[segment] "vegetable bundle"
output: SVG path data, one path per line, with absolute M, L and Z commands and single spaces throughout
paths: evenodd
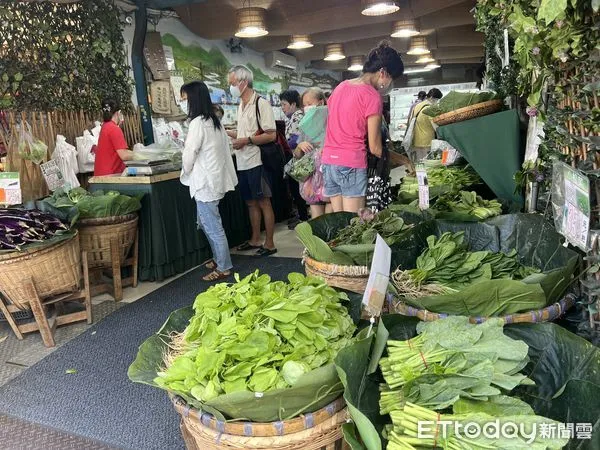
M 240 280 L 237 275 L 235 284 L 217 284 L 198 296 L 194 303 L 194 314 L 184 332 L 172 340 L 171 351 L 166 358 L 166 368 L 160 372 L 154 381 L 158 386 L 178 394 L 190 402 L 208 402 L 221 395 L 244 392 L 266 392 L 293 386 L 305 375 L 332 362 L 339 350 L 350 343 L 355 327 L 346 308 L 340 303 L 348 297 L 327 286 L 322 280 L 293 273 L 288 275 L 289 283 L 272 281 L 268 275 L 260 275 L 258 271 Z
M 502 205 L 496 200 L 485 200 L 475 192 L 461 191 L 456 195 L 448 195 L 440 197 L 435 203 L 434 208 L 440 211 L 445 211 L 462 214 L 474 217 L 480 220 L 484 220 L 502 214 Z
M 430 106 L 423 111 L 424 114 L 431 117 L 436 117 L 442 114 L 450 112 L 465 107 L 484 102 L 496 99 L 499 96 L 494 92 L 490 91 L 476 92 L 462 92 L 452 91 L 445 96 L 435 105 Z
M 61 188 L 57 189 L 52 195 L 39 202 L 41 207 L 50 211 L 55 211 L 65 217 L 70 217 L 74 222 L 77 218 L 82 219 L 101 218 L 127 215 L 139 210 L 141 206 L 140 198 L 123 195 L 116 191 L 107 191 L 109 192 L 98 191 L 91 193 L 80 187 L 66 191 Z
M 464 424 L 474 422 L 482 425 L 498 420 L 502 423 L 512 422 L 532 426 L 557 423 L 543 417 L 536 416 L 530 406 L 521 400 L 504 394 L 521 385 L 534 385 L 532 381 L 520 372 L 529 362 L 527 343 L 504 336 L 502 320 L 493 319 L 479 325 L 470 324 L 466 317 L 451 317 L 433 322 L 422 322 L 417 325 L 418 337 L 404 341 L 387 341 L 388 357 L 380 359 L 380 365 L 386 384 L 381 386 L 380 409 L 382 414 L 390 414 L 392 425 L 387 427 L 388 449 L 393 450 L 437 446 L 450 450 L 466 448 L 527 448 L 526 440 L 521 437 L 505 440 L 506 436 L 493 440 L 483 435 L 466 439 L 451 426 L 444 433 L 434 430 L 443 419 Z M 418 421 L 429 421 L 433 430 L 432 436 L 418 436 Z M 561 448 L 569 440 L 536 440 L 536 444 L 548 446 L 543 448 Z
M 395 244 L 411 226 L 407 225 L 402 218 L 389 210 L 384 210 L 376 214 L 366 209 L 360 211 L 359 216 L 351 219 L 350 224 L 338 231 L 333 239 L 328 243 L 313 234 L 310 222 L 300 223 L 296 228 L 297 236 L 306 248 L 311 257 L 322 262 L 344 265 L 370 265 L 378 233 L 390 247 Z
M 449 194 L 456 195 L 466 187 L 481 183 L 481 177 L 469 166 L 460 168 L 458 167 L 447 167 L 427 169 L 427 181 L 429 188 L 429 197 L 433 199 L 445 194 Z M 416 177 L 408 176 L 402 179 L 402 183 L 399 192 L 399 200 L 404 203 L 413 201 L 418 195 L 418 181 Z
M 480 282 L 495 279 L 521 279 L 539 271 L 537 269 L 526 267 L 518 263 L 516 249 L 507 254 L 503 253 L 493 253 L 486 251 L 470 252 L 464 241 L 464 232 L 451 233 L 447 231 L 438 238 L 430 235 L 427 239 L 427 247 L 417 259 L 416 268 L 404 271 L 398 270 L 392 275 L 395 285 L 399 292 L 405 294 L 409 297 L 420 297 L 442 293 L 455 292 L 460 289 Z
M 69 230 L 69 227 L 57 218 L 51 215 L 43 213 L 37 210 L 30 210 L 12 208 L 8 209 L 0 209 L 0 250 L 22 250 L 24 246 L 37 243 L 42 243 Z

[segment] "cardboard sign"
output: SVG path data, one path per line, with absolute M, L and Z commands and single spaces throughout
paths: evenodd
M 369 276 L 362 303 L 365 311 L 370 317 L 379 317 L 381 313 L 387 292 L 389 280 L 391 264 L 391 249 L 386 243 L 380 235 L 377 235 L 374 253 Z
M 54 159 L 40 165 L 40 168 L 49 190 L 53 192 L 65 185 L 65 180 L 57 163 Z
M 167 115 L 171 114 L 171 104 L 172 100 L 171 87 L 170 81 L 156 81 L 151 84 L 151 89 L 152 111 L 159 114 Z
M 0 172 L 0 204 L 5 205 L 14 205 L 22 203 L 22 197 L 20 185 L 19 172 Z

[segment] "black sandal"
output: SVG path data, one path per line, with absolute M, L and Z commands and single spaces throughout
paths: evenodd
M 254 256 L 259 257 L 263 257 L 272 255 L 278 252 L 276 248 L 272 249 L 268 249 L 263 246 L 261 246 L 259 250 L 254 254 Z
M 258 249 L 262 248 L 262 246 L 255 246 L 249 243 L 251 242 L 247 241 L 246 242 L 242 244 L 235 249 L 238 251 L 247 251 L 251 250 Z

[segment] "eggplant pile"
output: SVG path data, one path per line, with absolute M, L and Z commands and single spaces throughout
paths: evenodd
M 37 210 L 30 210 L 14 208 L 8 209 L 0 209 L 0 250 L 15 250 L 20 251 L 25 245 L 36 243 L 40 243 L 64 233 L 69 230 L 69 227 L 59 219 L 51 215 L 43 213 Z

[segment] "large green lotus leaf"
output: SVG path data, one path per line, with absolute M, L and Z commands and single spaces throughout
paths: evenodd
M 344 433 L 353 450 L 379 450 L 384 449 L 381 434 L 384 426 L 389 418 L 379 415 L 379 386 L 383 381 L 380 372 L 372 373 L 372 366 L 378 363 L 388 338 L 404 340 L 415 336 L 418 319 L 397 315 L 387 315 L 382 317 L 377 328 L 367 338 L 368 330 L 363 330 L 358 336 L 358 340 L 352 345 L 340 351 L 335 361 L 336 368 L 345 388 L 344 397 L 355 426 L 347 426 Z
M 314 234 L 316 236 L 327 242 L 333 240 L 339 231 L 349 225 L 352 218 L 357 217 L 355 213 L 341 212 L 337 213 L 332 213 L 323 215 L 309 221 Z
M 588 423 L 593 425 L 592 440 L 573 440 L 567 448 L 582 450 L 595 450 L 600 448 L 600 349 L 582 338 L 555 324 L 549 323 L 539 323 L 537 324 L 517 324 L 506 326 L 503 333 L 514 339 L 519 339 L 528 344 L 530 361 L 523 373 L 535 381 L 536 386 L 521 388 L 520 396 L 532 406 L 536 413 L 564 423 Z

